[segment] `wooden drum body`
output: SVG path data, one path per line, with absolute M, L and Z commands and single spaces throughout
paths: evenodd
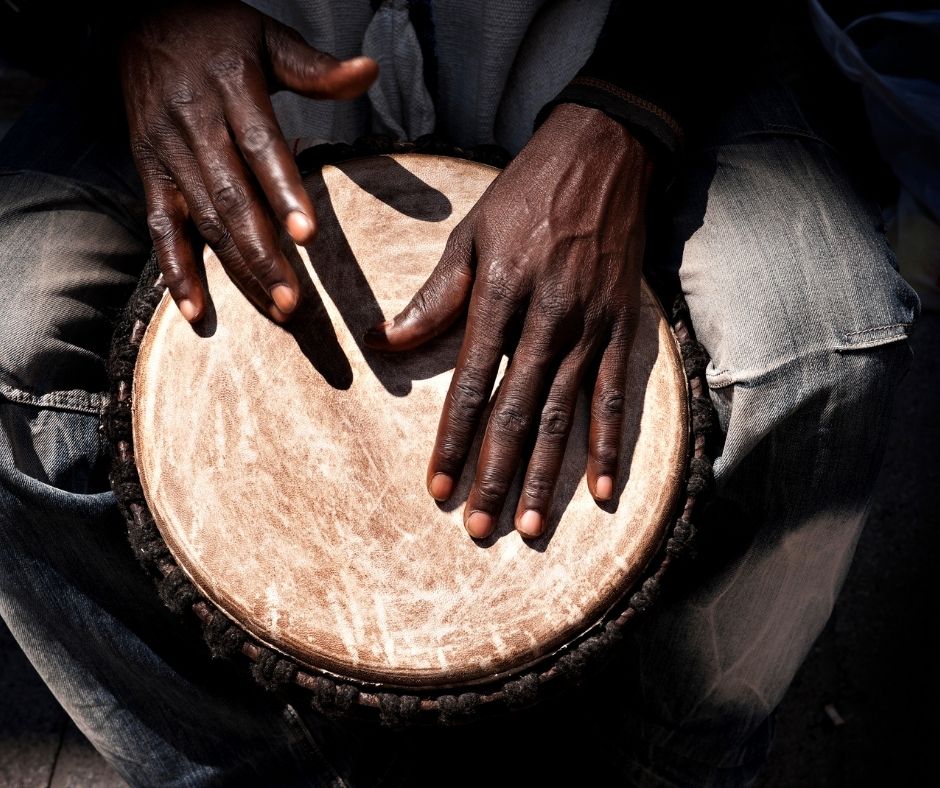
M 306 177 L 322 228 L 314 244 L 294 255 L 306 293 L 291 325 L 279 327 L 257 312 L 227 277 L 213 253 L 205 252 L 206 273 L 213 309 L 196 331 L 183 320 L 152 269 L 144 279 L 115 342 L 109 433 L 115 454 L 114 486 L 125 508 L 135 549 L 157 578 L 169 604 L 199 613 L 214 651 L 247 655 L 260 681 L 305 685 L 325 710 L 357 705 L 410 715 L 451 714 L 493 701 L 535 698 L 541 685 L 617 635 L 644 600 L 629 602 L 646 577 L 644 599 L 654 592 L 661 574 L 688 537 L 688 515 L 702 484 L 688 486 L 690 462 L 704 475 L 703 438 L 691 430 L 690 387 L 678 341 L 655 296 L 644 284 L 639 322 L 630 361 L 622 464 L 613 506 L 599 506 L 584 483 L 589 397 L 582 395 L 545 537 L 525 543 L 512 528 L 513 493 L 493 536 L 479 544 L 466 535 L 460 518 L 480 438 L 452 500 L 438 505 L 425 491 L 424 473 L 462 336 L 459 326 L 422 349 L 399 355 L 378 354 L 362 345 L 365 329 L 400 310 L 432 271 L 451 232 L 499 172 L 493 167 L 453 157 L 408 153 L 351 159 Z M 693 370 L 692 395 L 702 400 L 700 370 Z

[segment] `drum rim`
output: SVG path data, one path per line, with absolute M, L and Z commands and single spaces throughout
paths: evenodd
M 168 549 L 149 510 L 135 463 L 131 407 L 134 372 L 141 341 L 166 290 L 153 253 L 113 337 L 109 366 L 110 394 L 101 424 L 112 456 L 111 484 L 128 528 L 128 535 L 136 557 L 152 577 L 165 604 L 178 613 L 201 620 L 205 638 L 214 657 L 233 657 L 238 654 L 248 658 L 254 678 L 269 690 L 297 686 L 312 693 L 311 702 L 317 710 L 330 714 L 379 713 L 384 721 L 394 723 L 435 720 L 454 723 L 482 712 L 529 705 L 562 683 L 557 678 L 579 679 L 587 667 L 602 659 L 622 638 L 629 623 L 652 605 L 671 566 L 692 548 L 695 530 L 690 519 L 711 485 L 711 465 L 707 449 L 716 421 L 704 376 L 707 355 L 693 337 L 684 301 L 678 296 L 668 317 L 683 365 L 687 386 L 689 421 L 684 489 L 677 492 L 677 504 L 659 548 L 637 580 L 610 610 L 575 638 L 521 669 L 470 684 L 445 687 L 395 687 L 348 677 L 293 659 L 256 637 L 198 591 Z M 428 153 L 501 166 L 508 157 L 493 146 L 466 151 L 432 140 L 404 143 L 381 138 L 364 138 L 353 145 L 335 144 L 319 145 L 301 154 L 297 161 L 304 175 L 327 164 L 391 153 Z

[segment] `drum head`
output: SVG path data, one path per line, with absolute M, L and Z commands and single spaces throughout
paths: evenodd
M 639 323 L 630 359 L 622 458 L 615 505 L 601 508 L 591 497 L 584 482 L 589 396 L 582 395 L 546 535 L 533 543 L 521 540 L 511 524 L 519 480 L 492 538 L 474 543 L 462 526 L 461 510 L 477 455 L 475 449 L 453 500 L 439 506 L 425 491 L 425 471 L 462 334 L 459 327 L 424 348 L 398 356 L 366 350 L 361 338 L 368 327 L 399 312 L 432 270 L 451 231 L 499 172 L 489 166 L 441 156 L 408 154 L 358 159 L 330 167 L 306 180 L 322 226 L 316 242 L 295 254 L 307 292 L 292 325 L 279 327 L 258 313 L 232 284 L 211 251 L 204 256 L 213 309 L 202 327 L 194 331 L 165 294 L 146 330 L 135 369 L 132 406 L 135 458 L 146 502 L 173 557 L 202 593 L 258 640 L 316 670 L 393 687 L 454 687 L 483 682 L 524 669 L 585 632 L 631 589 L 661 544 L 682 495 L 688 452 L 687 386 L 674 336 L 656 300 L 644 284 Z

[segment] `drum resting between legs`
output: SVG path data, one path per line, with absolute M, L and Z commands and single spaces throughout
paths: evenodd
M 470 538 L 486 538 L 502 508 L 511 507 L 522 539 L 544 529 L 578 391 L 586 385 L 593 396 L 585 484 L 599 503 L 611 497 L 617 476 L 624 375 L 649 227 L 647 268 L 677 275 L 710 362 L 707 378 L 723 431 L 713 518 L 728 539 L 704 545 L 699 565 L 633 635 L 605 692 L 588 690 L 543 726 L 511 733 L 527 751 L 545 753 L 539 764 L 514 767 L 548 773 L 582 762 L 643 784 L 744 784 L 759 768 L 769 743 L 768 719 L 830 612 L 854 549 L 881 454 L 886 414 L 910 358 L 905 339 L 917 313 L 916 297 L 896 273 L 873 206 L 860 196 L 844 162 L 804 119 L 794 94 L 769 78 L 731 80 L 721 97 L 701 93 L 714 74 L 701 66 L 704 23 L 669 8 L 583 12 L 578 3 L 560 2 L 542 13 L 536 1 L 480 11 L 453 0 L 433 4 L 432 24 L 407 28 L 427 67 L 409 71 L 435 103 L 437 131 L 461 145 L 502 143 L 517 154 L 451 236 L 438 267 L 404 311 L 368 332 L 367 343 L 389 353 L 416 348 L 466 314 L 467 328 L 427 469 L 428 496 L 448 500 L 481 422 L 504 351 L 513 359 L 490 414 L 463 519 Z M 314 237 L 317 219 L 281 130 L 336 140 L 368 132 L 378 113 L 364 96 L 377 78 L 377 63 L 355 51 L 384 20 L 411 20 L 402 2 L 356 10 L 324 2 L 272 3 L 269 11 L 303 29 L 305 36 L 244 4 L 223 2 L 155 8 L 103 26 L 119 45 L 109 72 L 56 88 L 11 131 L 0 147 L 0 286 L 2 294 L 0 496 L 0 614 L 51 690 L 90 740 L 132 784 L 370 784 L 391 773 L 414 783 L 429 763 L 388 733 L 330 720 L 239 683 L 170 615 L 134 561 L 107 482 L 106 459 L 98 433 L 109 335 L 152 246 L 181 313 L 197 327 L 208 312 L 194 237 L 207 241 L 247 298 L 274 321 L 287 322 L 299 307 L 300 283 L 278 244 L 281 231 L 302 245 Z M 181 397 L 198 382 L 198 370 L 178 370 Z M 519 464 L 525 467 L 521 497 L 506 499 Z M 307 104 L 270 101 L 275 90 L 299 93 Z M 747 41 L 744 21 L 717 20 L 727 30 Z M 110 85 L 120 77 L 128 127 Z M 460 752 L 462 733 L 453 730 L 442 750 Z

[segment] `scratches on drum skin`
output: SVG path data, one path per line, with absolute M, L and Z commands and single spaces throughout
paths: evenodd
M 658 506 L 668 503 L 662 492 L 677 471 L 667 444 L 679 427 L 670 421 L 683 393 L 668 384 L 674 371 L 668 352 L 658 353 L 657 343 L 672 342 L 671 333 L 656 334 L 657 314 L 647 295 L 646 312 L 651 327 L 640 333 L 653 347 L 636 355 L 629 388 L 636 400 L 628 474 L 618 483 L 622 498 L 616 515 L 598 508 L 583 485 L 583 469 L 569 467 L 560 523 L 539 552 L 509 532 L 481 551 L 464 532 L 459 510 L 439 510 L 424 489 L 424 474 L 460 335 L 400 363 L 412 390 L 407 398 L 394 395 L 374 371 L 391 360 L 366 359 L 353 332 L 366 312 L 357 313 L 352 292 L 340 309 L 326 294 L 323 301 L 354 372 L 348 391 L 328 386 L 286 332 L 259 317 L 213 262 L 207 271 L 220 317 L 214 337 L 203 338 L 162 325 L 147 333 L 141 408 L 146 433 L 161 437 L 137 453 L 155 484 L 146 486 L 148 501 L 172 532 L 167 540 L 202 589 L 225 588 L 225 609 L 237 618 L 251 620 L 280 650 L 351 666 L 357 676 L 394 673 L 407 683 L 454 672 L 483 676 L 519 658 L 526 660 L 577 626 L 579 618 L 591 615 L 659 542 Z M 349 238 L 361 272 L 389 314 L 405 304 L 444 246 L 449 221 L 419 224 L 387 207 L 373 218 L 376 236 Z M 409 162 L 434 187 L 459 173 L 464 194 L 450 194 L 456 215 L 465 211 L 473 189 L 486 184 L 428 156 Z M 200 370 L 200 385 L 181 403 L 178 379 L 160 372 L 162 365 Z M 346 195 L 335 210 L 346 231 L 355 224 L 347 212 L 371 210 L 379 201 Z M 338 169 L 330 178 L 336 194 L 354 185 Z M 570 440 L 586 444 L 587 423 L 580 415 Z
M 373 597 L 373 609 L 375 613 L 375 619 L 378 630 L 378 637 L 382 645 L 387 664 L 392 665 L 398 664 L 394 639 L 389 630 L 385 605 L 385 601 L 381 595 L 375 594 Z
M 271 582 L 265 590 L 269 620 L 269 631 L 276 636 L 279 632 L 280 614 L 280 609 L 281 603 L 278 592 L 277 585 Z

